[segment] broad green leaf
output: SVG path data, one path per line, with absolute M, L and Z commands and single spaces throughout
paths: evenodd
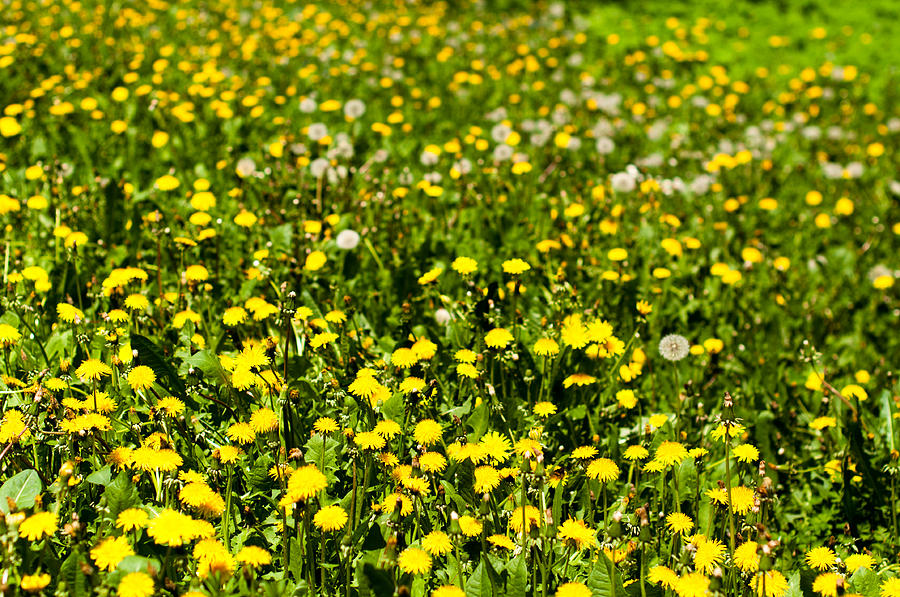
M 799 572 L 794 572 L 788 579 L 788 588 L 784 596 L 785 597 L 804 597 L 804 594 L 801 588 L 801 580 Z
M 852 575 L 850 580 L 854 591 L 861 594 L 865 597 L 880 597 L 880 583 L 878 575 L 869 569 L 864 568 L 860 568 Z
M 104 486 L 108 485 L 111 480 L 111 466 L 106 466 L 90 474 L 85 480 L 90 483 Z
M 200 350 L 194 354 L 184 358 L 180 371 L 185 374 L 188 369 L 192 367 L 201 371 L 205 377 L 219 385 L 227 386 L 229 382 L 227 375 L 222 367 L 218 358 L 209 350 Z
M 157 560 L 134 555 L 125 558 L 119 563 L 116 569 L 125 573 L 140 572 L 151 573 L 160 569 L 160 565 Z
M 337 460 L 335 452 L 338 442 L 332 438 L 319 434 L 314 434 L 305 445 L 304 459 L 309 464 L 313 464 L 329 477 L 330 479 L 334 478 L 333 471 L 337 469 Z
M 111 518 L 114 519 L 124 510 L 136 505 L 139 501 L 138 491 L 131 481 L 130 474 L 126 471 L 122 471 L 114 480 L 107 485 L 103 495 Z
M 304 553 L 303 547 L 296 537 L 291 537 L 289 544 L 289 563 L 288 568 L 295 581 L 300 581 L 302 576 L 302 564 Z
M 664 591 L 660 586 L 652 584 L 645 580 L 644 585 L 644 593 L 642 593 L 640 581 L 636 581 L 625 587 L 625 593 L 627 597 L 664 597 Z
M 485 561 L 481 561 L 473 573 L 466 582 L 465 589 L 466 597 L 489 597 L 493 595 L 489 573 L 485 565 Z
M 359 584 L 359 593 L 360 597 L 378 597 L 384 595 L 394 595 L 394 585 L 392 577 L 388 571 L 377 568 L 371 562 L 366 562 L 357 568 L 357 577 Z
M 562 500 L 565 489 L 563 481 L 554 488 L 554 495 L 552 505 L 552 523 L 559 526 L 562 522 Z
M 887 437 L 888 447 L 891 451 L 895 450 L 895 433 L 893 420 L 894 410 L 894 403 L 891 394 L 887 389 L 881 392 L 881 417 L 884 422 L 885 430 L 885 434 Z
M 158 560 L 135 555 L 124 557 L 115 570 L 110 573 L 106 581 L 110 586 L 117 586 L 121 579 L 128 574 L 136 572 L 143 572 L 152 576 L 161 570 L 161 566 Z
M 63 562 L 60 568 L 59 577 L 59 584 L 57 591 L 62 591 L 61 594 L 70 595 L 76 597 L 90 595 L 87 582 L 88 577 L 83 573 L 82 568 L 83 557 L 79 547 L 75 547 L 69 555 Z
M 385 417 L 398 423 L 402 423 L 404 419 L 405 411 L 404 399 L 402 394 L 398 393 L 393 395 L 381 405 L 381 409 Z
M 476 441 L 481 438 L 487 430 L 489 422 L 489 412 L 487 403 L 483 403 L 476 407 L 466 421 L 466 425 L 473 430 L 470 436 L 470 441 Z
M 130 342 L 133 350 L 136 350 L 138 354 L 137 358 L 140 364 L 150 367 L 156 375 L 157 383 L 164 387 L 173 395 L 183 399 L 187 398 L 186 389 L 183 382 L 162 351 L 150 339 L 138 334 L 132 334 Z
M 425 597 L 426 593 L 427 585 L 427 580 L 425 576 L 419 575 L 412 579 L 411 593 L 411 597 Z
M 254 464 L 247 473 L 247 481 L 250 488 L 259 491 L 271 486 L 274 482 L 268 473 L 274 462 L 272 458 L 269 454 L 263 454 Z
M 11 500 L 19 510 L 30 508 L 34 506 L 36 498 L 42 490 L 42 484 L 39 476 L 36 471 L 30 469 L 21 472 L 6 481 L 0 488 L 0 509 L 5 514 L 9 514 L 9 501 Z
M 467 508 L 466 502 L 456 491 L 454 485 L 445 480 L 441 480 L 440 483 L 445 492 L 445 495 L 451 499 L 459 512 L 464 512 Z
M 525 595 L 527 586 L 528 574 L 524 553 L 520 553 L 510 560 L 507 566 L 508 576 L 506 587 L 506 593 L 509 595 Z
M 687 459 L 681 463 L 678 469 L 678 478 L 679 498 L 683 501 L 688 497 L 694 494 L 694 490 L 697 485 L 698 474 L 694 459 Z
M 596 560 L 592 563 L 592 568 L 587 580 L 587 585 L 592 591 L 595 597 L 613 597 L 613 586 L 615 586 L 615 595 L 624 595 L 624 589 L 622 583 L 622 572 L 616 571 L 614 581 L 613 576 L 614 569 L 612 562 L 602 553 L 598 553 Z
M 61 355 L 65 354 L 65 351 L 72 347 L 74 342 L 74 338 L 72 330 L 56 330 L 45 344 L 45 349 L 49 359 L 54 359 Z

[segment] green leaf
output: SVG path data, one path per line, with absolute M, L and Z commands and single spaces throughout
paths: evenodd
M 118 565 L 116 569 L 125 573 L 141 572 L 153 574 L 160 569 L 160 563 L 156 560 L 140 556 L 132 555 L 124 558 Z
M 110 573 L 106 580 L 107 585 L 117 586 L 121 579 L 128 574 L 136 572 L 142 572 L 154 576 L 161 568 L 159 560 L 133 555 L 124 558 L 118 565 L 114 571 Z
M 483 403 L 476 407 L 466 421 L 466 425 L 474 430 L 470 436 L 470 441 L 476 441 L 482 437 L 487 429 L 489 422 L 489 413 L 487 403 Z
M 295 581 L 300 582 L 302 575 L 303 547 L 297 539 L 296 537 L 291 537 L 290 542 L 289 564 L 288 568 Z
M 552 505 L 552 520 L 553 524 L 558 525 L 562 523 L 562 504 L 563 494 L 565 490 L 562 482 L 554 489 L 554 495 Z
M 587 409 L 585 404 L 581 403 L 574 407 L 568 409 L 566 413 L 569 418 L 573 420 L 579 420 L 584 419 L 587 414 Z
M 367 528 L 363 525 L 359 526 L 355 535 L 362 529 L 366 533 L 360 548 L 363 551 L 379 551 L 384 548 L 387 544 L 380 531 L 380 528 L 376 523 Z M 353 543 L 356 544 L 355 537 Z
M 509 595 L 525 595 L 527 586 L 528 574 L 524 552 L 511 559 L 507 566 L 508 576 L 506 587 L 506 593 Z
M 664 597 L 664 593 L 661 587 L 656 585 L 653 585 L 646 581 L 644 586 L 645 594 L 642 594 L 641 589 L 640 582 L 638 581 L 632 583 L 625 588 L 626 597 Z
M 260 491 L 272 485 L 273 481 L 268 475 L 268 471 L 274 463 L 272 457 L 268 454 L 263 454 L 254 464 L 247 474 L 247 482 L 249 486 L 255 490 Z
M 861 594 L 865 597 L 880 597 L 880 583 L 878 575 L 869 569 L 864 568 L 860 568 L 851 576 L 850 580 L 854 591 Z
M 881 417 L 884 421 L 885 427 L 885 435 L 887 436 L 888 446 L 889 450 L 893 451 L 895 448 L 895 435 L 893 419 L 894 409 L 893 402 L 890 391 L 884 390 L 881 394 Z
M 74 596 L 88 595 L 87 576 L 81 571 L 82 555 L 80 550 L 77 546 L 63 562 L 60 567 L 58 593 Z
M 466 583 L 465 588 L 466 597 L 491 597 L 493 593 L 489 574 L 484 561 L 481 561 Z
M 420 575 L 413 578 L 411 589 L 411 597 L 425 597 L 426 593 L 427 583 L 427 579 L 423 576 Z
M 799 571 L 793 573 L 788 579 L 788 589 L 783 597 L 805 597 L 805 595 L 801 585 L 801 576 Z
M 680 491 L 681 500 L 684 501 L 685 497 L 690 494 L 691 490 L 697 486 L 698 472 L 694 460 L 689 458 L 682 462 L 678 470 L 678 480 Z
M 49 358 L 52 360 L 64 354 L 67 350 L 73 346 L 74 342 L 74 337 L 71 330 L 64 330 L 66 331 L 56 330 L 45 344 L 45 350 Z
M 394 394 L 383 403 L 381 407 L 382 411 L 386 418 L 395 421 L 403 421 L 405 413 L 405 408 L 403 396 L 399 394 Z
M 9 501 L 11 500 L 19 510 L 34 507 L 35 500 L 42 490 L 42 484 L 39 476 L 36 471 L 30 469 L 20 472 L 5 482 L 0 489 L 0 510 L 5 514 L 9 514 Z
M 337 460 L 335 452 L 338 442 L 332 438 L 327 438 L 323 435 L 315 433 L 305 445 L 306 450 L 304 454 L 305 461 L 309 464 L 313 464 L 330 478 L 334 478 L 333 471 L 337 469 Z
M 187 400 L 187 392 L 183 382 L 162 351 L 150 339 L 138 334 L 131 334 L 131 348 L 137 351 L 139 363 L 149 367 L 153 370 L 157 378 L 157 383 L 166 388 L 172 395 Z
M 357 576 L 359 583 L 359 593 L 360 597 L 378 597 L 384 595 L 390 595 L 394 594 L 394 584 L 391 575 L 388 571 L 381 569 L 375 567 L 372 563 L 367 562 L 357 569 Z
M 205 377 L 219 385 L 226 386 L 229 384 L 228 378 L 218 359 L 215 354 L 208 350 L 201 350 L 192 355 L 185 357 L 180 370 L 181 374 L 186 374 L 188 369 L 192 367 L 201 371 Z
M 590 573 L 587 580 L 587 586 L 592 590 L 594 597 L 611 597 L 613 594 L 613 564 L 603 553 L 599 553 Z M 615 595 L 624 595 L 624 589 L 622 583 L 622 576 L 620 573 L 615 574 Z
M 93 484 L 105 486 L 108 485 L 111 480 L 111 466 L 106 466 L 86 477 L 86 481 Z
M 440 483 L 444 490 L 446 496 L 452 500 L 459 512 L 465 512 L 467 508 L 467 503 L 456 491 L 454 485 L 445 480 L 441 480 Z
M 135 505 L 140 501 L 136 487 L 132 483 L 128 471 L 122 471 L 114 480 L 107 485 L 103 495 L 111 518 L 114 519 L 124 510 Z

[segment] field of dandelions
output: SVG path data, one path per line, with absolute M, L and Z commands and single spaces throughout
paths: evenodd
M 0 0 L 0 197 L 2 292 L 0 303 L 0 593 L 7 595 L 419 597 L 900 597 L 900 389 L 894 369 L 900 356 L 900 105 L 898 8 L 888 0 L 852 4 L 767 2 L 600 4 L 588 2 L 397 2 Z

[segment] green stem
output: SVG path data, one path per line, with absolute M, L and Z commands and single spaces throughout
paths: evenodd
M 611 549 L 611 555 L 612 553 L 610 570 L 611 574 L 611 597 L 616 597 L 616 561 L 615 563 L 616 555 L 616 548 L 614 544 Z
M 891 475 L 891 512 L 892 516 L 893 542 L 896 543 L 898 538 L 898 525 L 896 501 L 896 478 L 894 474 Z
M 730 429 L 731 421 L 726 422 L 725 447 L 726 488 L 728 505 L 729 541 L 729 546 L 732 554 L 734 553 L 736 536 L 734 518 L 734 514 L 732 500 L 732 492 L 731 471 L 729 450 L 730 446 Z M 732 579 L 732 574 L 730 570 L 728 578 Z
M 304 513 L 303 517 L 307 563 L 306 567 L 307 571 L 308 590 L 313 597 L 317 594 L 316 586 L 314 581 L 316 564 L 315 561 L 315 555 L 312 538 L 310 530 L 310 509 L 308 500 L 304 505 Z
M 645 546 L 641 547 L 639 580 L 640 584 L 641 597 L 647 597 L 646 589 L 645 585 L 646 565 L 646 550 Z
M 226 549 L 230 552 L 230 525 L 231 515 L 232 493 L 232 482 L 233 478 L 232 465 L 228 464 L 227 469 L 226 496 L 225 516 L 223 520 L 223 538 Z
M 677 470 L 673 467 L 673 484 L 675 503 L 675 512 L 681 512 L 681 504 Z

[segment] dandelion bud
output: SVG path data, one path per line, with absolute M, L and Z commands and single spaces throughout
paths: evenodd
M 616 520 L 614 515 L 613 517 L 614 519 L 607 532 L 608 535 L 613 538 L 619 538 L 623 536 L 623 531 L 622 526 L 620 520 Z M 621 514 L 620 517 L 621 520 Z
M 484 516 L 490 514 L 490 494 L 485 492 L 482 496 L 482 499 L 479 505 L 479 513 Z
M 451 536 L 458 536 L 462 535 L 462 530 L 459 521 L 459 515 L 454 510 L 450 515 L 450 525 L 448 531 Z
M 652 540 L 652 536 L 649 525 L 645 526 L 642 526 L 639 533 L 638 537 L 638 541 L 644 543 L 648 542 Z
M 65 461 L 62 465 L 59 470 L 59 476 L 64 479 L 70 477 L 74 472 L 74 463 L 70 461 Z

